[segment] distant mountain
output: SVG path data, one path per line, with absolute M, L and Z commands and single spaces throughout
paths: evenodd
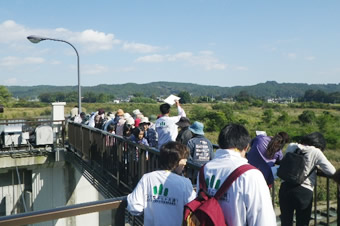
M 88 92 L 114 94 L 117 97 L 126 97 L 133 94 L 140 93 L 146 96 L 166 96 L 172 94 L 176 94 L 182 91 L 186 91 L 190 93 L 194 96 L 218 96 L 229 97 L 234 96 L 241 91 L 245 91 L 254 96 L 261 97 L 302 97 L 306 90 L 321 90 L 327 93 L 340 92 L 340 84 L 311 84 L 311 85 L 303 83 L 278 83 L 274 81 L 267 81 L 267 82 L 249 86 L 242 86 L 226 87 L 201 85 L 190 83 L 162 82 L 155 82 L 144 84 L 129 83 L 123 84 L 111 85 L 103 84 L 95 86 L 82 86 L 82 94 Z M 61 92 L 66 93 L 74 91 L 77 92 L 77 86 L 54 86 L 41 85 L 37 86 L 9 86 L 7 87 L 14 97 L 19 97 L 34 98 L 43 93 L 48 93 Z

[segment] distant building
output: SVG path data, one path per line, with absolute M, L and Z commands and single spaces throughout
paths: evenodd
M 294 101 L 293 97 L 280 97 L 278 98 L 269 98 L 267 99 L 267 103 L 277 103 L 286 104 L 293 103 Z
M 163 102 L 164 100 L 164 98 L 162 97 L 158 97 L 156 98 L 157 102 Z

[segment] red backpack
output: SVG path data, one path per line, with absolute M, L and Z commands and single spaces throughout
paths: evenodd
M 202 225 L 200 226 L 209 225 L 218 225 L 216 226 L 226 225 L 225 220 L 224 214 L 218 202 L 218 201 L 225 193 L 234 181 L 242 174 L 247 171 L 251 169 L 257 169 L 250 164 L 245 164 L 235 169 L 229 176 L 221 186 L 213 197 L 207 194 L 207 187 L 204 176 L 204 164 L 201 168 L 199 174 L 199 189 L 198 196 L 193 200 L 184 206 L 184 215 L 183 226 L 191 226 Z

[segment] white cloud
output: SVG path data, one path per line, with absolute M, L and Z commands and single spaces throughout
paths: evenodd
M 190 52 L 179 52 L 179 53 L 172 55 L 168 55 L 167 58 L 168 61 L 186 60 L 190 60 L 190 58 L 194 55 Z
M 18 79 L 16 78 L 10 78 L 4 81 L 5 86 L 6 85 L 14 85 L 18 84 Z
M 61 62 L 56 60 L 54 60 L 49 63 L 53 65 L 57 65 L 61 64 Z
M 0 65 L 3 66 L 8 66 L 8 67 L 20 65 L 29 64 L 40 64 L 45 62 L 45 59 L 40 57 L 30 57 L 22 58 L 11 56 L 7 56 L 9 57 L 5 57 L 1 59 L 0 60 Z
M 137 70 L 133 67 L 124 67 L 118 70 L 121 72 L 129 72 Z
M 105 33 L 89 29 L 82 32 L 73 32 L 73 37 L 70 37 L 70 40 L 74 40 L 83 44 L 86 48 L 87 49 L 91 51 L 102 50 L 108 50 L 112 49 L 114 44 L 119 44 L 120 42 L 121 41 L 114 38 L 114 34 L 105 34 Z
M 104 72 L 108 71 L 108 68 L 102 65 L 95 64 L 97 65 L 86 65 L 81 68 L 81 72 L 82 74 L 86 74 L 91 75 L 104 73 Z
M 212 70 L 222 70 L 226 69 L 227 65 L 219 62 L 218 59 L 213 56 L 209 54 L 205 54 L 201 55 L 193 56 L 190 60 L 190 62 L 194 65 L 199 65 L 204 67 L 204 69 L 209 71 Z
M 219 62 L 219 60 L 214 56 L 212 51 L 202 51 L 197 55 L 192 54 L 194 53 L 188 52 L 180 52 L 176 54 L 170 55 L 161 55 L 157 54 L 149 55 L 137 58 L 135 62 L 145 62 L 149 63 L 168 62 L 179 61 L 186 62 L 192 65 L 197 65 L 201 66 L 206 70 L 223 70 L 227 68 L 227 65 L 223 63 Z
M 312 61 L 316 59 L 316 57 L 312 56 L 308 56 L 304 58 L 308 61 Z
M 287 56 L 289 59 L 296 59 L 297 58 L 297 54 L 295 53 L 288 53 Z
M 213 52 L 209 50 L 204 50 L 206 51 L 200 51 L 199 53 L 203 55 L 213 55 L 214 53 Z
M 149 55 L 137 58 L 136 61 L 137 62 L 150 62 L 148 63 L 152 62 L 150 63 L 157 62 L 163 62 L 166 58 L 166 56 L 158 55 L 160 54 L 152 54 L 154 55 Z
M 123 49 L 124 50 L 133 52 L 142 53 L 149 53 L 156 52 L 161 49 L 160 48 L 160 47 L 144 44 L 132 42 L 125 42 L 122 47 Z
M 1 36 L 0 43 L 8 43 L 15 42 L 19 40 L 25 40 L 27 36 L 28 32 L 26 28 L 24 26 L 17 24 L 12 20 L 7 20 L 0 24 L 0 32 Z
M 30 35 L 35 35 L 52 38 L 65 40 L 73 44 L 75 43 L 82 44 L 84 49 L 91 51 L 109 50 L 113 48 L 113 45 L 122 43 L 121 41 L 115 38 L 114 34 L 101 32 L 90 29 L 85 30 L 80 32 L 74 32 L 64 28 L 48 29 L 33 29 L 25 27 L 19 24 L 12 20 L 7 20 L 0 24 L 0 32 L 1 36 L 0 43 L 14 43 L 20 41 L 27 41 L 26 37 Z
M 248 71 L 248 68 L 243 66 L 236 66 L 235 65 L 234 70 L 239 71 Z

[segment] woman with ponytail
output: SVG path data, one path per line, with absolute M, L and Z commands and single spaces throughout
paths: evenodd
M 252 140 L 251 144 L 251 148 L 247 155 L 248 163 L 258 168 L 263 174 L 269 187 L 274 183 L 274 177 L 271 169 L 275 164 L 279 164 L 279 161 L 283 158 L 282 149 L 285 144 L 289 142 L 289 135 L 285 132 L 279 132 L 273 137 L 268 136 L 263 134 L 257 136 Z

